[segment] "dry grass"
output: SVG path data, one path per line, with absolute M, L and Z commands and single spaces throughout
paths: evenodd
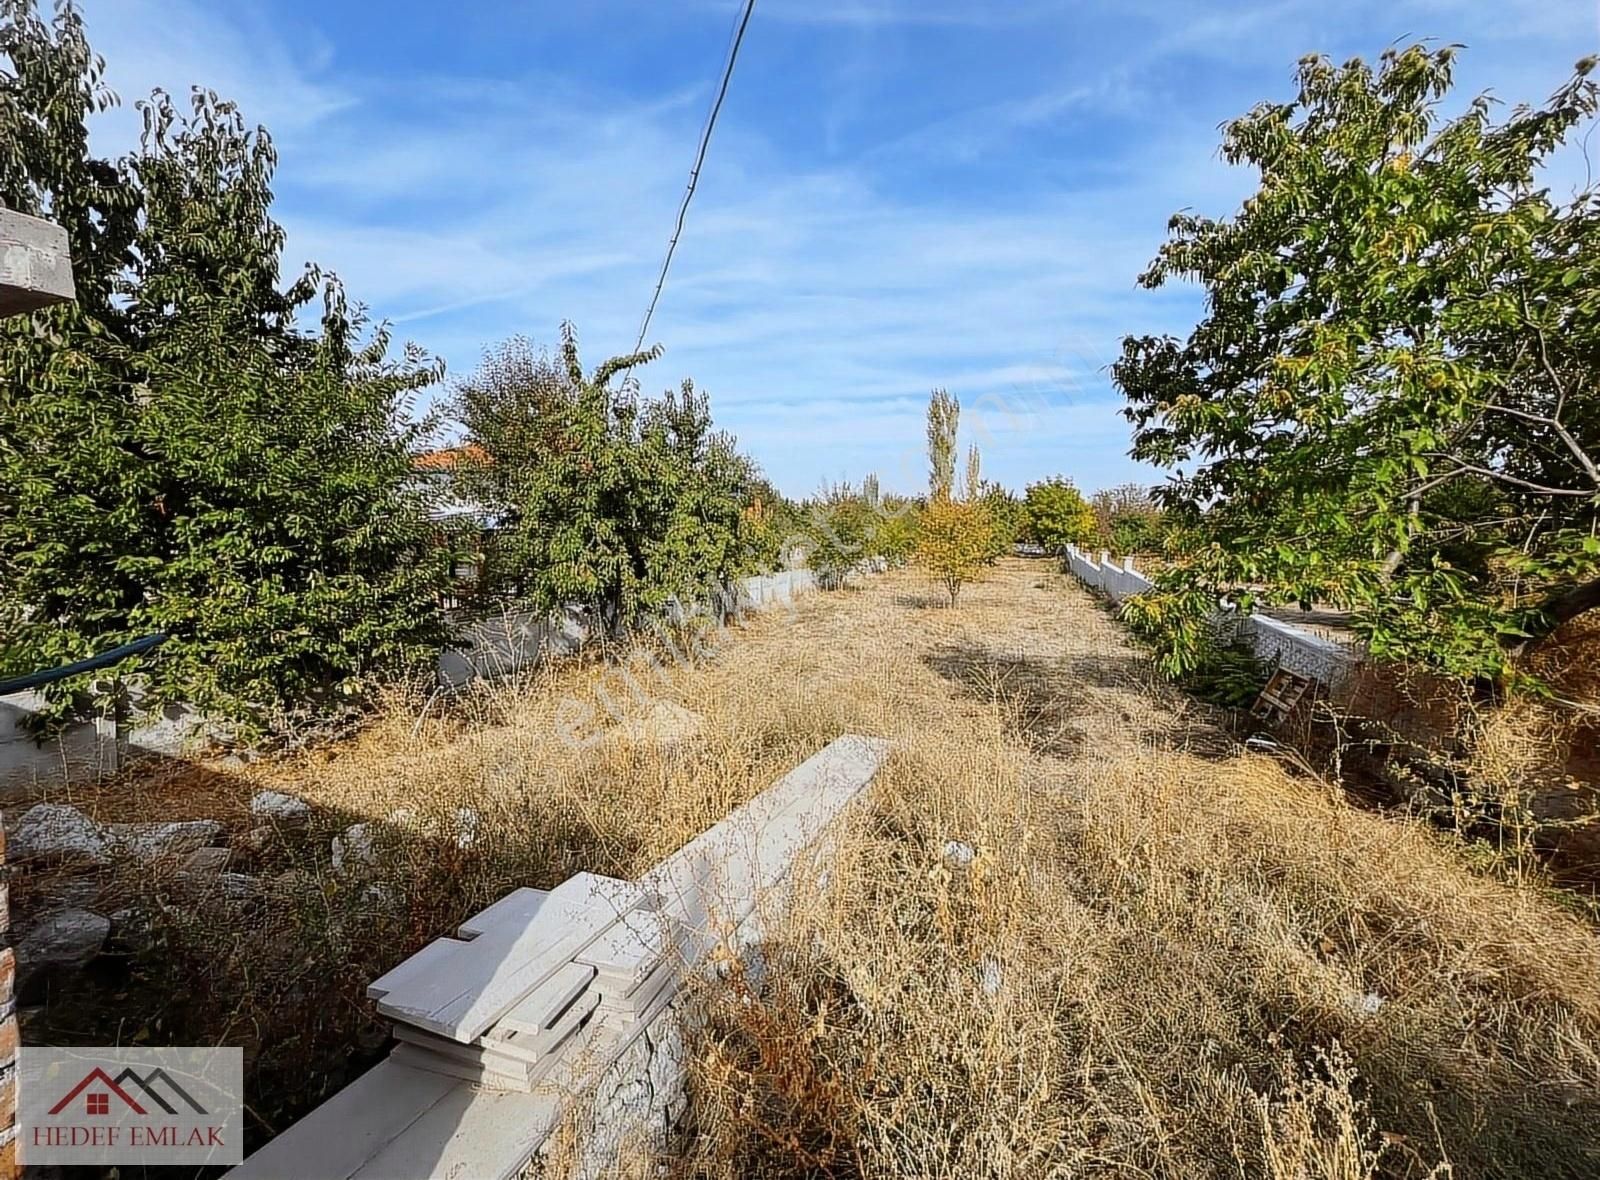
M 1297 714 L 1280 734 L 1355 779 L 1451 827 L 1513 877 L 1532 881 L 1547 877 L 1552 864 L 1570 886 L 1589 886 L 1591 908 L 1600 903 L 1592 888 L 1600 875 L 1600 617 L 1580 616 L 1526 658 L 1521 669 L 1537 679 L 1537 689 L 1520 686 L 1503 698 L 1487 699 L 1481 689 L 1405 665 L 1365 663 L 1335 701 Z
M 774 930 L 763 981 L 708 994 L 711 1016 L 697 1047 L 693 1136 L 671 1167 L 684 1176 L 1263 1176 L 1267 1177 L 1592 1176 L 1600 1165 L 1600 955 L 1593 932 L 1540 896 L 1473 872 L 1455 844 L 1425 827 L 1361 812 L 1260 757 L 1226 755 L 1208 725 L 1150 683 L 1106 621 L 1070 589 L 1050 587 L 1068 606 L 1025 618 L 1022 574 L 1014 568 L 936 624 L 939 633 L 869 654 L 902 687 L 894 700 L 857 702 L 857 726 L 905 731 L 903 707 L 921 716 L 819 884 L 802 885 Z M 969 867 L 946 858 L 951 840 L 977 849 Z
M 1469 874 L 1431 832 L 1355 811 L 1291 781 L 1263 758 L 1215 762 L 1156 751 L 1107 767 L 1075 803 L 1018 790 L 962 756 L 900 760 L 826 882 L 790 910 L 761 993 L 716 997 L 697 1072 L 699 1138 L 686 1175 L 986 1176 L 1103 1175 L 1326 1177 L 1423 1176 L 1448 1159 L 1462 1176 L 1592 1176 L 1600 1150 L 1600 975 L 1594 935 L 1533 896 Z M 940 850 L 950 837 L 975 842 L 981 853 L 967 870 L 945 864 Z
M 718 1177 L 1248 1176 L 1341 1180 L 1380 1176 L 1591 1176 L 1600 1171 L 1600 955 L 1593 932 L 1534 893 L 1474 873 L 1455 845 L 1425 828 L 1358 811 L 1259 757 L 1236 755 L 1202 709 L 1163 690 L 1105 613 L 1044 563 L 1008 562 L 951 610 L 917 606 L 924 582 L 907 572 L 752 623 L 693 666 L 644 687 L 706 716 L 703 733 L 671 746 L 617 739 L 574 750 L 557 738 L 563 699 L 591 700 L 605 669 L 565 667 L 442 713 L 411 701 L 353 744 L 288 763 L 235 770 L 203 796 L 237 824 L 241 800 L 264 785 L 295 791 L 319 807 L 314 832 L 244 864 L 281 883 L 242 920 L 218 899 L 190 900 L 160 921 L 163 973 L 145 979 L 173 1043 L 193 1035 L 252 1046 L 252 1105 L 272 1128 L 340 1082 L 351 1044 L 377 1044 L 381 1032 L 359 995 L 366 980 L 511 887 L 550 885 L 579 869 L 632 876 L 845 730 L 890 736 L 897 750 L 866 806 L 845 826 L 825 874 L 803 874 L 783 913 L 772 916 L 765 974 L 707 993 L 708 1021 L 695 1043 L 690 1132 L 673 1158 L 624 1160 L 626 1174 Z M 362 878 L 330 871 L 326 840 L 356 819 L 376 823 L 385 853 Z M 479 814 L 475 839 L 460 847 L 459 807 Z M 110 812 L 111 797 L 78 801 Z

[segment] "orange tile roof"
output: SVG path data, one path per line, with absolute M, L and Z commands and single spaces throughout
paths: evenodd
M 489 461 L 488 453 L 479 445 L 471 443 L 459 446 L 444 448 L 418 454 L 413 457 L 413 468 L 419 471 L 452 471 L 465 460 L 477 463 L 485 463 Z

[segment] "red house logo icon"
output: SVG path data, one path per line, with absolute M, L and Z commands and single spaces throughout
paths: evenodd
M 106 1074 L 104 1070 L 96 1066 L 48 1111 L 52 1115 L 60 1115 L 81 1092 L 97 1082 L 105 1086 L 110 1093 L 92 1091 L 86 1097 L 86 1115 L 108 1115 L 110 1098 L 112 1092 L 135 1113 L 142 1115 L 148 1113 L 142 1106 Z
M 195 1166 L 234 1165 L 243 1159 L 243 1053 L 239 1047 L 189 1046 L 142 1048 L 119 1046 L 20 1046 L 17 1050 L 17 1112 L 14 1129 L 0 1139 L 9 1152 L 14 1141 L 19 1164 L 95 1168 L 95 1175 L 105 1174 L 104 1165 L 183 1165 L 193 1175 Z M 0 1180 L 11 1173 L 0 1166 Z

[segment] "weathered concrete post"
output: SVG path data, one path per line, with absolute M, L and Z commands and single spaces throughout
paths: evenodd
M 66 231 L 52 223 L 0 208 L 0 316 L 23 314 L 53 304 L 72 300 L 75 295 Z
M 0 317 L 26 313 L 74 298 L 75 294 L 66 231 L 49 222 L 0 208 Z M 15 959 L 10 943 L 8 887 L 4 875 L 5 832 L 0 822 L 0 1180 L 11 1180 L 16 1174 L 17 1051 L 19 1040 L 14 989 Z

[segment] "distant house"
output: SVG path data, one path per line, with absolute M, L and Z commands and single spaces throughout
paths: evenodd
M 413 456 L 412 467 L 416 484 L 427 497 L 430 518 L 443 527 L 455 529 L 476 526 L 477 543 L 472 546 L 476 554 L 459 558 L 453 571 L 459 590 L 447 596 L 446 607 L 457 609 L 477 586 L 481 569 L 483 544 L 493 533 L 498 523 L 498 517 L 484 506 L 461 495 L 455 479 L 456 472 L 464 465 L 489 462 L 487 451 L 475 444 L 470 443 L 419 453 Z
M 420 453 L 413 456 L 412 467 L 418 485 L 427 491 L 430 505 L 430 518 L 441 521 L 470 518 L 487 530 L 492 530 L 496 523 L 493 514 L 483 506 L 459 495 L 454 476 L 459 469 L 469 464 L 480 464 L 489 462 L 487 451 L 476 444 L 469 443 Z

